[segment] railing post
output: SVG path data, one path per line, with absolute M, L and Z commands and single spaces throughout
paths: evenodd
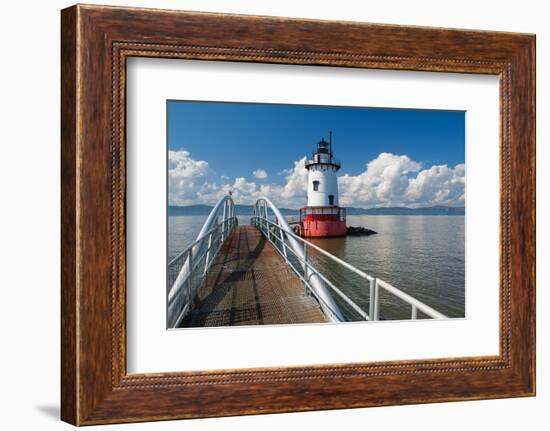
M 207 252 L 205 260 L 204 274 L 206 274 L 208 269 L 210 257 L 210 252 L 212 244 L 212 233 L 209 234 L 209 235 Z
M 307 281 L 305 282 L 309 282 L 308 277 L 308 255 L 307 242 L 304 241 L 303 253 L 304 255 L 304 279 Z M 307 284 L 305 287 L 306 293 L 310 294 L 309 293 L 307 286 Z
M 416 320 L 417 318 L 417 307 L 414 305 L 412 305 L 411 318 L 412 320 Z
M 280 235 L 281 246 L 282 248 L 284 257 L 286 262 L 288 262 L 288 259 L 286 247 L 284 239 L 284 235 L 283 230 L 279 225 L 278 227 Z
M 265 227 L 267 231 L 268 235 L 268 240 L 269 238 L 269 229 L 268 216 L 268 212 L 267 203 L 264 199 L 264 211 L 265 223 Z
M 379 286 L 378 281 L 375 277 L 374 299 L 374 303 L 373 318 L 374 322 L 379 320 Z
M 191 292 L 193 284 L 193 276 L 194 272 L 193 263 L 193 251 L 192 247 L 189 251 L 189 274 L 187 282 L 188 280 L 187 298 L 188 310 L 190 310 L 191 306 Z
M 259 215 L 258 223 L 261 231 L 262 230 L 263 232 L 264 228 L 264 218 L 263 211 L 263 207 L 260 203 L 258 210 L 258 217 Z
M 223 208 L 222 227 L 222 239 L 226 238 L 225 237 L 226 219 L 226 212 L 227 202 L 228 201 L 224 202 Z
M 374 320 L 375 297 L 375 291 L 376 279 L 372 277 L 369 283 L 370 292 L 369 301 L 369 320 Z

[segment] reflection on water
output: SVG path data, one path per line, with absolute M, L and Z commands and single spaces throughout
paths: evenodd
M 336 256 L 340 257 L 344 256 L 346 243 L 347 238 L 329 238 L 325 239 L 321 238 L 312 238 L 308 240 L 314 244 L 318 246 L 324 250 Z
M 382 279 L 415 297 L 450 317 L 464 317 L 465 301 L 465 263 L 464 250 L 465 246 L 464 227 L 465 218 L 461 216 L 363 216 L 347 216 L 347 225 L 367 227 L 379 232 L 373 236 L 318 239 L 312 239 L 313 243 L 371 275 Z M 170 259 L 194 240 L 199 232 L 206 218 L 205 216 L 188 216 L 184 217 L 169 217 L 168 254 Z M 324 270 L 331 274 L 331 279 L 338 280 L 344 291 L 363 308 L 368 309 L 368 283 L 350 279 L 349 272 L 344 271 L 338 266 L 325 259 Z M 403 313 L 404 307 L 394 298 L 381 294 L 381 301 L 384 306 L 380 308 L 391 314 L 391 318 L 396 318 L 399 309 Z M 239 224 L 249 224 L 249 217 L 239 217 Z

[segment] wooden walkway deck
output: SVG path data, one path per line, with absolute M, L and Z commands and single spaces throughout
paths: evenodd
M 227 326 L 302 323 L 311 323 L 327 321 L 317 301 L 305 293 L 304 287 L 298 277 L 288 266 L 271 243 L 253 226 L 246 225 L 237 227 L 226 241 L 208 272 L 204 284 L 200 289 L 194 303 L 194 307 L 182 323 L 182 327 Z

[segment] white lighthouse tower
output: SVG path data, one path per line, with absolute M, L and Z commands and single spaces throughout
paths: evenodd
M 332 134 L 330 131 L 328 143 L 322 138 L 311 158 L 306 161 L 305 166 L 308 171 L 308 183 L 307 206 L 300 210 L 301 234 L 306 237 L 325 237 L 344 236 L 346 232 L 345 210 L 339 207 L 338 196 L 337 172 L 340 168 L 340 162 L 333 157 L 332 146 Z

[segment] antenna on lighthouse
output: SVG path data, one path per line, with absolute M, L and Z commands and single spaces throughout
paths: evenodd
M 332 158 L 332 131 L 329 131 L 329 153 Z

